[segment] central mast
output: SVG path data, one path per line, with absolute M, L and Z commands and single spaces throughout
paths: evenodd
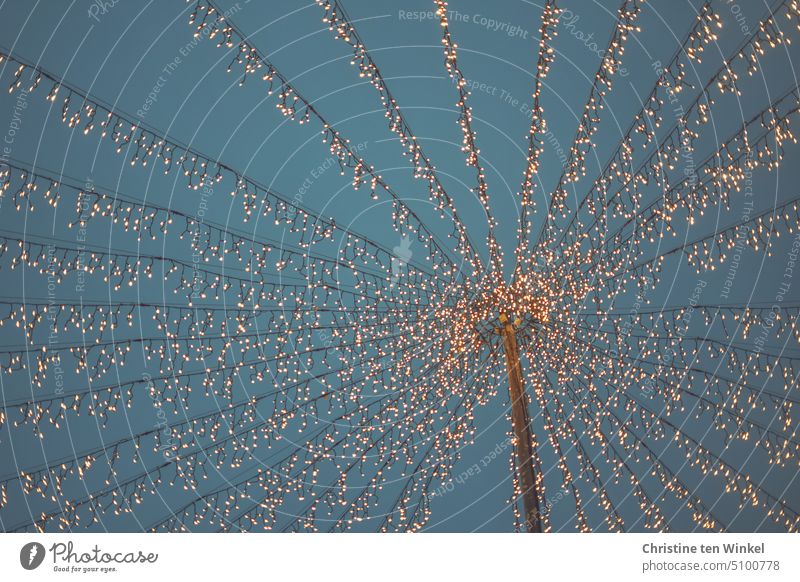
M 533 442 L 527 404 L 527 399 L 524 388 L 515 327 L 506 314 L 501 312 L 499 319 L 502 326 L 499 331 L 503 338 L 504 351 L 507 366 L 512 414 L 512 423 L 516 444 L 516 462 L 518 478 L 523 500 L 526 530 L 530 533 L 542 533 L 542 527 L 537 484 L 533 463 Z

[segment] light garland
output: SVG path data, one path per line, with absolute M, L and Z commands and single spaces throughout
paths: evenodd
M 706 48 L 721 34 L 716 0 L 707 0 L 601 171 L 574 208 L 567 206 L 566 185 L 579 185 L 630 36 L 636 32 L 642 1 L 624 0 L 588 96 L 563 173 L 550 198 L 539 239 L 530 239 L 534 195 L 547 128 L 542 87 L 554 61 L 560 8 L 547 0 L 540 16 L 527 153 L 519 197 L 522 205 L 512 281 L 507 285 L 471 109 L 445 0 L 435 0 L 446 69 L 458 92 L 456 106 L 466 164 L 475 170 L 475 193 L 487 218 L 489 265 L 484 265 L 456 208 L 340 0 L 318 0 L 326 26 L 352 51 L 351 62 L 379 95 L 385 118 L 440 216 L 428 225 L 406 204 L 348 140 L 213 3 L 195 0 L 189 25 L 231 56 L 227 69 L 247 91 L 257 75 L 282 116 L 315 127 L 353 189 L 389 198 L 391 227 L 419 249 L 399 267 L 392 248 L 304 207 L 238 171 L 121 111 L 14 54 L 1 54 L 10 91 L 41 95 L 67 130 L 117 152 L 134 170 L 154 166 L 179 177 L 195 198 L 209 185 L 226 189 L 240 203 L 233 223 L 263 219 L 264 228 L 249 232 L 158 204 L 148 196 L 92 185 L 11 159 L 0 173 L 0 192 L 15 215 L 68 213 L 71 232 L 92 229 L 112 235 L 108 247 L 85 246 L 59 233 L 0 231 L 1 266 L 13 276 L 55 286 L 89 277 L 110 291 L 109 299 L 0 297 L 0 325 L 21 339 L 0 348 L 0 369 L 10 380 L 27 379 L 32 392 L 5 391 L 0 429 L 56 447 L 65 427 L 89 423 L 112 432 L 147 406 L 162 415 L 157 426 L 138 426 L 101 444 L 86 442 L 0 477 L 0 512 L 29 495 L 41 512 L 6 528 L 15 531 L 73 531 L 136 516 L 136 507 L 169 489 L 176 503 L 145 527 L 148 531 L 241 530 L 312 531 L 422 531 L 437 510 L 433 488 L 456 480 L 461 451 L 475 438 L 478 407 L 505 395 L 506 373 L 497 321 L 514 321 L 532 405 L 538 408 L 530 459 L 543 529 L 677 531 L 687 526 L 665 509 L 677 501 L 684 521 L 709 532 L 729 529 L 729 516 L 692 486 L 698 476 L 790 532 L 800 529 L 797 507 L 729 461 L 728 448 L 749 446 L 776 471 L 793 470 L 800 461 L 799 358 L 767 341 L 800 342 L 800 305 L 761 306 L 706 303 L 654 310 L 646 294 L 659 286 L 669 261 L 684 262 L 699 275 L 719 268 L 734 252 L 775 254 L 778 242 L 798 233 L 800 197 L 784 198 L 771 209 L 756 208 L 744 219 L 696 236 L 709 210 L 741 198 L 746 176 L 754 171 L 775 172 L 794 143 L 800 96 L 795 87 L 777 96 L 719 143 L 690 176 L 678 174 L 682 154 L 699 149 L 721 95 L 741 95 L 767 55 L 794 40 L 780 23 L 800 27 L 799 2 L 781 1 L 709 78 L 667 131 L 667 102 L 695 90 L 686 67 L 712 58 Z M 523 530 L 517 458 L 510 456 L 509 491 L 516 528 Z M 692 433 L 691 419 L 706 421 L 721 437 L 722 449 Z M 556 523 L 551 509 L 554 496 L 570 497 L 571 523 Z M 615 298 L 635 295 L 641 304 L 632 312 L 615 308 Z M 682 235 L 686 244 L 652 247 L 653 243 Z M 47 391 L 62 375 L 69 377 L 67 390 Z M 681 456 L 686 466 L 675 469 L 666 450 Z M 694 333 L 691 316 L 715 335 Z M 139 355 L 147 375 L 133 375 Z

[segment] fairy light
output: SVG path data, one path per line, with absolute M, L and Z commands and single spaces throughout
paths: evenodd
M 335 34 L 335 38 L 340 39 L 351 47 L 353 54 L 350 64 L 358 67 L 360 77 L 368 79 L 378 94 L 391 130 L 399 139 L 400 144 L 405 148 L 403 155 L 409 158 L 415 169 L 415 178 L 428 180 L 429 200 L 436 203 L 436 208 L 441 212 L 445 211 L 453 217 L 460 241 L 459 248 L 466 248 L 467 258 L 474 269 L 479 269 L 479 259 L 464 225 L 459 218 L 455 204 L 440 182 L 432 162 L 425 154 L 417 138 L 408 124 L 382 75 L 341 4 L 338 0 L 316 0 L 324 12 L 322 20 Z M 363 168 L 360 164 L 357 168 L 360 174 Z
M 701 476 L 790 532 L 800 528 L 797 508 L 692 432 L 692 419 L 714 427 L 727 446 L 749 446 L 776 470 L 795 470 L 800 460 L 800 402 L 794 390 L 800 363 L 794 352 L 744 344 L 768 328 L 777 340 L 800 342 L 800 306 L 695 305 L 692 312 L 708 333 L 687 332 L 687 307 L 651 309 L 646 292 L 659 287 L 666 266 L 682 260 L 699 275 L 720 268 L 737 246 L 740 227 L 747 226 L 743 249 L 768 256 L 798 231 L 800 195 L 695 236 L 708 214 L 741 198 L 748 173 L 778 171 L 794 144 L 800 96 L 795 89 L 773 97 L 695 166 L 696 180 L 677 173 L 681 154 L 698 150 L 723 94 L 742 95 L 766 56 L 790 42 L 800 23 L 799 2 L 781 1 L 697 89 L 687 75 L 687 66 L 714 58 L 706 49 L 722 33 L 716 0 L 704 2 L 675 56 L 663 70 L 608 161 L 573 209 L 567 204 L 566 185 L 578 187 L 630 35 L 637 32 L 642 1 L 624 0 L 582 113 L 566 166 L 548 202 L 539 239 L 531 239 L 531 218 L 546 125 L 542 86 L 554 62 L 560 7 L 547 0 L 540 15 L 527 155 L 518 197 L 522 205 L 512 280 L 506 284 L 466 82 L 448 20 L 448 2 L 435 0 L 446 70 L 458 93 L 456 104 L 466 164 L 475 170 L 475 192 L 488 220 L 489 265 L 484 265 L 456 208 L 340 0 L 317 0 L 329 30 L 352 51 L 351 63 L 378 95 L 387 123 L 438 212 L 438 222 L 425 223 L 345 137 L 213 3 L 200 0 L 191 11 L 190 26 L 231 57 L 226 68 L 244 90 L 266 90 L 280 115 L 315 129 L 358 195 L 388 197 L 393 230 L 415 240 L 415 255 L 399 270 L 389 247 L 295 203 L 232 167 L 116 109 L 40 67 L 3 52 L 10 95 L 23 89 L 44 99 L 66 131 L 93 137 L 135 169 L 158 167 L 197 197 L 207 184 L 227 190 L 238 204 L 234 221 L 224 225 L 157 204 L 151 196 L 83 184 L 67 176 L 12 161 L 0 170 L 0 192 L 14 214 L 66 212 L 71 230 L 90 228 L 115 235 L 107 247 L 78 246 L 74 238 L 0 231 L 0 256 L 9 273 L 60 284 L 89 276 L 112 291 L 110 298 L 0 298 L 0 326 L 16 333 L 20 343 L 0 347 L 1 372 L 30 380 L 34 394 L 7 394 L 0 425 L 20 437 L 56 444 L 67 424 L 91 423 L 107 431 L 156 399 L 165 418 L 159 427 L 135 428 L 130 434 L 0 476 L 0 512 L 25 494 L 40 501 L 42 512 L 8 530 L 75 530 L 129 517 L 166 487 L 176 494 L 174 507 L 144 527 L 152 531 L 224 530 L 331 531 L 421 531 L 436 510 L 435 488 L 456 481 L 462 449 L 475 439 L 479 406 L 507 395 L 498 318 L 513 320 L 525 362 L 525 380 L 537 415 L 531 453 L 543 531 L 561 530 L 547 504 L 558 493 L 571 499 L 570 526 L 580 531 L 640 528 L 671 532 L 685 527 L 663 506 L 671 496 L 687 521 L 704 530 L 726 530 L 729 516 L 693 491 L 691 474 Z M 671 96 L 697 94 L 671 129 L 664 108 Z M 511 454 L 509 490 L 515 523 L 522 530 L 516 460 Z M 73 379 L 62 393 L 43 392 L 56 379 L 55 366 L 67 369 Z M 635 313 L 614 307 L 616 294 L 643 296 Z M 629 488 L 639 514 L 622 504 L 617 490 Z M 254 232 L 230 226 L 258 218 L 267 226 Z M 130 376 L 139 356 L 152 374 Z M 760 386 L 765 378 L 783 382 L 784 392 Z M 664 447 L 687 461 L 676 471 Z M 209 475 L 236 475 L 220 486 Z M 45 341 L 54 329 L 64 340 Z
M 458 93 L 458 100 L 456 104 L 459 110 L 458 123 L 462 132 L 462 152 L 466 154 L 466 165 L 475 168 L 477 185 L 475 192 L 484 212 L 488 225 L 487 242 L 490 260 L 488 285 L 493 287 L 499 284 L 502 277 L 502 252 L 494 234 L 497 223 L 490 208 L 488 186 L 485 180 L 485 172 L 480 161 L 480 152 L 476 140 L 476 133 L 472 126 L 472 110 L 468 103 L 469 91 L 466 87 L 467 81 L 458 65 L 457 58 L 457 51 L 458 45 L 454 42 L 450 32 L 447 16 L 447 8 L 448 4 L 446 0 L 434 0 L 436 11 L 442 30 L 442 42 L 445 59 L 445 67 L 448 74 L 453 81 Z

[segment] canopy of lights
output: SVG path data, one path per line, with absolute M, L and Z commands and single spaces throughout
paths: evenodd
M 390 90 L 395 80 L 378 66 L 388 56 L 365 45 L 361 22 L 346 12 L 347 0 L 318 0 L 311 8 L 332 52 L 345 50 L 354 82 L 363 82 L 383 120 L 374 130 L 392 141 L 403 170 L 378 169 L 325 100 L 304 96 L 309 78 L 298 80 L 241 28 L 248 21 L 216 0 L 190 0 L 181 16 L 182 42 L 202 41 L 207 71 L 231 83 L 223 97 L 271 109 L 251 130 L 266 134 L 285 124 L 333 162 L 333 171 L 350 182 L 341 199 L 370 210 L 382 227 L 371 230 L 340 217 L 336 204 L 321 206 L 280 191 L 251 162 L 208 150 L 139 113 L 105 101 L 101 89 L 80 84 L 11 47 L 0 46 L 0 78 L 7 89 L 8 112 L 53 119 L 70 143 L 87 143 L 99 156 L 113 152 L 128 169 L 171 181 L 173 193 L 84 180 L 87 169 L 65 162 L 60 169 L 6 152 L 0 165 L 0 268 L 9 287 L 0 294 L 2 401 L 0 409 L 0 523 L 4 531 L 133 531 L 418 532 L 435 527 L 444 500 L 453 505 L 490 457 L 470 452 L 483 428 L 483 410 L 497 409 L 504 441 L 490 458 L 508 479 L 497 487 L 509 531 L 525 531 L 530 518 L 522 498 L 532 493 L 542 531 L 737 531 L 751 523 L 767 532 L 800 530 L 800 391 L 800 280 L 792 279 L 800 247 L 800 192 L 786 179 L 774 197 L 766 185 L 798 151 L 795 137 L 800 91 L 792 74 L 767 73 L 768 60 L 787 57 L 800 32 L 800 1 L 775 1 L 745 33 L 731 26 L 727 0 L 698 1 L 687 28 L 674 31 L 674 47 L 649 47 L 658 63 L 636 110 L 614 111 L 617 127 L 612 143 L 600 138 L 614 89 L 625 82 L 626 51 L 636 37 L 647 39 L 642 22 L 651 2 L 627 0 L 609 8 L 611 28 L 599 35 L 596 65 L 576 87 L 583 103 L 555 185 L 542 181 L 546 151 L 552 147 L 549 83 L 561 64 L 558 45 L 567 34 L 564 0 L 529 5 L 529 114 L 522 135 L 512 252 L 500 243 L 507 217 L 499 217 L 477 129 L 481 124 L 466 64 L 475 56 L 459 44 L 458 0 L 430 2 L 438 65 L 445 76 L 456 147 L 469 183 L 459 184 L 422 149 L 435 149 L 429 134 L 414 134 L 416 108 L 403 109 Z M 737 286 L 756 276 L 749 265 L 770 265 L 771 285 L 749 295 L 708 290 L 738 265 Z M 508 343 L 513 337 L 525 414 L 513 416 Z M 392 183 L 400 170 L 411 175 L 425 194 L 413 199 Z M 746 98 L 754 92 L 740 118 L 717 114 L 718 106 Z M 683 284 L 670 304 L 657 301 L 681 271 Z M 209 211 L 211 197 L 231 202 L 228 217 Z M 742 37 L 735 50 L 720 51 L 725 34 Z M 482 225 L 462 215 L 474 203 Z M 173 203 L 173 197 L 192 200 L 190 210 Z

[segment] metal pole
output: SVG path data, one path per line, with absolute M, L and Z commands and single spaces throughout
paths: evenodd
M 512 407 L 512 425 L 516 442 L 517 468 L 519 482 L 522 493 L 526 528 L 529 533 L 541 533 L 542 529 L 540 509 L 533 464 L 533 443 L 519 356 L 515 327 L 505 313 L 499 315 L 502 326 L 500 330 L 503 337 L 504 349 L 509 381 L 510 398 Z

